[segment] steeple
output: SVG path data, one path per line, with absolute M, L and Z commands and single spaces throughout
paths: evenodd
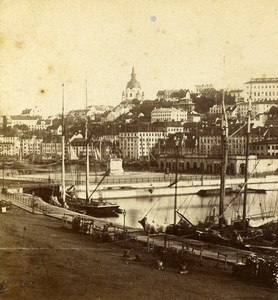
M 139 81 L 137 81 L 136 76 L 135 69 L 133 65 L 132 69 L 131 76 L 130 80 L 127 83 L 126 88 L 123 94 L 122 95 L 122 101 L 130 101 L 134 99 L 143 100 L 143 91 L 141 90 L 141 86 Z
M 132 69 L 131 78 L 129 82 L 127 84 L 127 88 L 133 89 L 134 88 L 141 88 L 140 83 L 137 81 L 136 76 L 135 70 L 133 65 Z

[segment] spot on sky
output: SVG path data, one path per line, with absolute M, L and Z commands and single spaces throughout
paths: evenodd
M 54 66 L 51 64 L 49 64 L 48 67 L 48 72 L 50 73 L 54 71 Z
M 151 22 L 155 22 L 156 20 L 156 16 L 151 16 L 150 18 Z
M 22 49 L 24 45 L 24 42 L 22 41 L 16 41 L 15 43 L 15 47 L 18 49 Z
M 40 93 L 41 95 L 45 94 L 45 90 L 44 89 L 40 89 Z
M 123 61 L 121 64 L 121 67 L 125 67 L 129 65 L 127 61 Z
M 157 30 L 156 30 L 158 33 L 165 34 L 165 30 L 163 29 L 157 28 Z
M 1 47 L 4 43 L 4 38 L 0 33 L 0 45 Z
M 129 28 L 128 31 L 129 34 L 132 34 L 133 32 L 132 28 Z

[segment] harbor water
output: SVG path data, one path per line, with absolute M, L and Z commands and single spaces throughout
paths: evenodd
M 126 215 L 121 214 L 116 218 L 110 218 L 111 222 L 113 222 L 136 228 L 141 228 L 138 222 L 141 219 L 145 216 L 147 216 L 149 222 L 153 222 L 161 225 L 164 224 L 170 224 L 174 222 L 174 210 L 175 196 L 162 196 L 160 197 L 155 197 L 120 199 L 113 201 L 120 205 L 120 207 L 126 211 Z M 177 210 L 185 216 L 188 220 L 194 224 L 205 221 L 206 217 L 214 215 L 218 217 L 219 213 L 218 207 L 219 205 L 219 195 L 209 196 L 200 196 L 196 194 L 192 194 L 190 195 L 177 195 Z M 247 193 L 247 216 L 252 216 L 256 215 L 259 219 L 270 212 L 277 212 L 277 191 L 272 190 L 265 193 Z M 227 210 L 225 214 L 225 217 L 228 223 L 233 219 L 242 216 L 243 206 L 243 194 L 238 195 L 234 194 L 230 195 L 226 195 L 224 206 Z M 180 219 L 177 216 L 177 221 Z

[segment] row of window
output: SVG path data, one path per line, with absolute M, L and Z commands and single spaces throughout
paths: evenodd
M 257 85 L 252 85 L 252 88 L 259 88 L 257 89 L 262 88 L 264 88 L 264 86 L 259 86 L 261 85 L 255 86 Z M 268 85 L 270 86 L 265 85 L 265 88 L 273 88 L 271 87 L 276 88 L 274 87 L 278 88 L 278 84 L 277 86 L 272 85 L 274 86 Z M 247 87 L 249 87 L 249 89 L 251 89 L 251 85 Z
M 152 133 L 154 132 L 150 133 L 149 132 L 145 133 L 140 133 L 139 135 L 136 133 L 127 133 L 121 134 L 120 132 L 120 138 L 136 137 L 134 138 L 136 138 L 144 136 L 144 137 L 155 136 L 157 138 L 163 137 L 164 133 L 163 132 L 159 133 Z
M 275 92 L 264 92 L 266 93 L 262 92 L 255 92 L 254 91 L 254 96 L 260 96 L 261 93 L 262 95 L 265 94 L 265 96 L 269 96 L 267 95 L 271 96 L 275 96 Z M 278 95 L 278 91 L 277 90 L 276 95 Z M 251 92 L 250 93 L 251 96 L 253 93 Z M 246 93 L 249 94 L 249 92 Z

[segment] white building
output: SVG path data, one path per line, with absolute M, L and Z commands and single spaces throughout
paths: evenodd
M 110 112 L 107 114 L 105 122 L 112 122 L 117 118 L 122 115 L 127 114 L 131 109 L 133 107 L 132 104 L 124 102 L 122 102 Z
M 47 128 L 48 127 L 52 125 L 52 120 L 50 119 L 46 119 L 48 120 L 38 120 L 36 125 L 35 126 L 35 130 L 46 130 Z
M 192 112 L 188 114 L 187 122 L 190 123 L 197 123 L 201 121 L 201 117 L 200 114 L 194 111 L 192 111 Z
M 30 109 L 24 109 L 21 114 L 21 115 L 28 116 L 40 116 L 41 114 L 41 110 L 36 106 Z
M 25 157 L 29 155 L 39 156 L 42 152 L 41 146 L 43 140 L 41 139 L 37 139 L 35 136 L 30 139 L 22 139 L 21 142 L 21 153 L 23 157 Z
M 178 132 L 182 132 L 184 131 L 183 126 L 181 123 L 170 122 L 166 127 L 165 130 L 167 134 L 173 134 Z
M 38 122 L 41 118 L 40 116 L 34 116 L 22 115 L 19 115 L 15 116 L 11 116 L 11 127 L 13 127 L 16 125 L 26 125 L 31 130 L 36 130 L 36 126 Z
M 244 96 L 244 101 L 248 101 L 250 98 L 252 102 L 261 101 L 277 101 L 278 99 L 278 78 L 256 78 L 245 83 Z
M 56 158 L 62 155 L 62 146 L 61 142 L 41 142 L 41 155 L 43 159 L 51 159 Z M 65 152 L 67 152 L 67 147 L 65 147 Z
M 237 107 L 234 105 L 227 105 L 225 106 L 226 110 L 226 113 L 228 118 L 233 118 L 237 116 Z M 218 116 L 223 114 L 222 112 L 223 108 L 222 105 L 215 105 L 209 109 L 209 114 L 211 115 Z
M 113 108 L 112 106 L 98 105 L 91 105 L 93 106 L 89 106 L 88 109 L 87 115 L 92 119 L 95 119 L 95 115 L 101 115 L 108 111 L 112 110 Z
M 151 122 L 165 122 L 165 121 L 169 122 L 173 121 L 178 122 L 185 122 L 187 119 L 187 112 L 183 110 L 174 108 L 157 108 L 159 109 L 154 109 L 151 113 Z
M 270 108 L 273 106 L 278 106 L 278 101 L 273 101 L 275 100 L 269 101 L 271 100 L 267 101 L 259 101 L 251 102 L 251 114 L 252 118 L 259 114 L 263 114 L 269 112 Z M 249 108 L 248 102 L 242 102 L 244 101 L 237 103 L 237 114 L 239 118 L 245 118 L 247 115 Z
M 203 91 L 210 90 L 214 89 L 214 85 L 212 84 L 204 84 L 200 85 L 196 85 L 195 84 L 196 92 L 201 94 Z
M 20 139 L 17 137 L 8 137 L 0 136 L 0 156 L 19 156 L 20 148 Z
M 158 143 L 159 139 L 163 139 L 166 134 L 162 131 L 153 132 L 149 132 L 143 131 L 145 132 L 119 132 L 119 148 L 121 151 L 124 158 L 128 158 L 137 160 L 141 158 L 145 158 L 149 156 L 151 152 L 153 147 Z

